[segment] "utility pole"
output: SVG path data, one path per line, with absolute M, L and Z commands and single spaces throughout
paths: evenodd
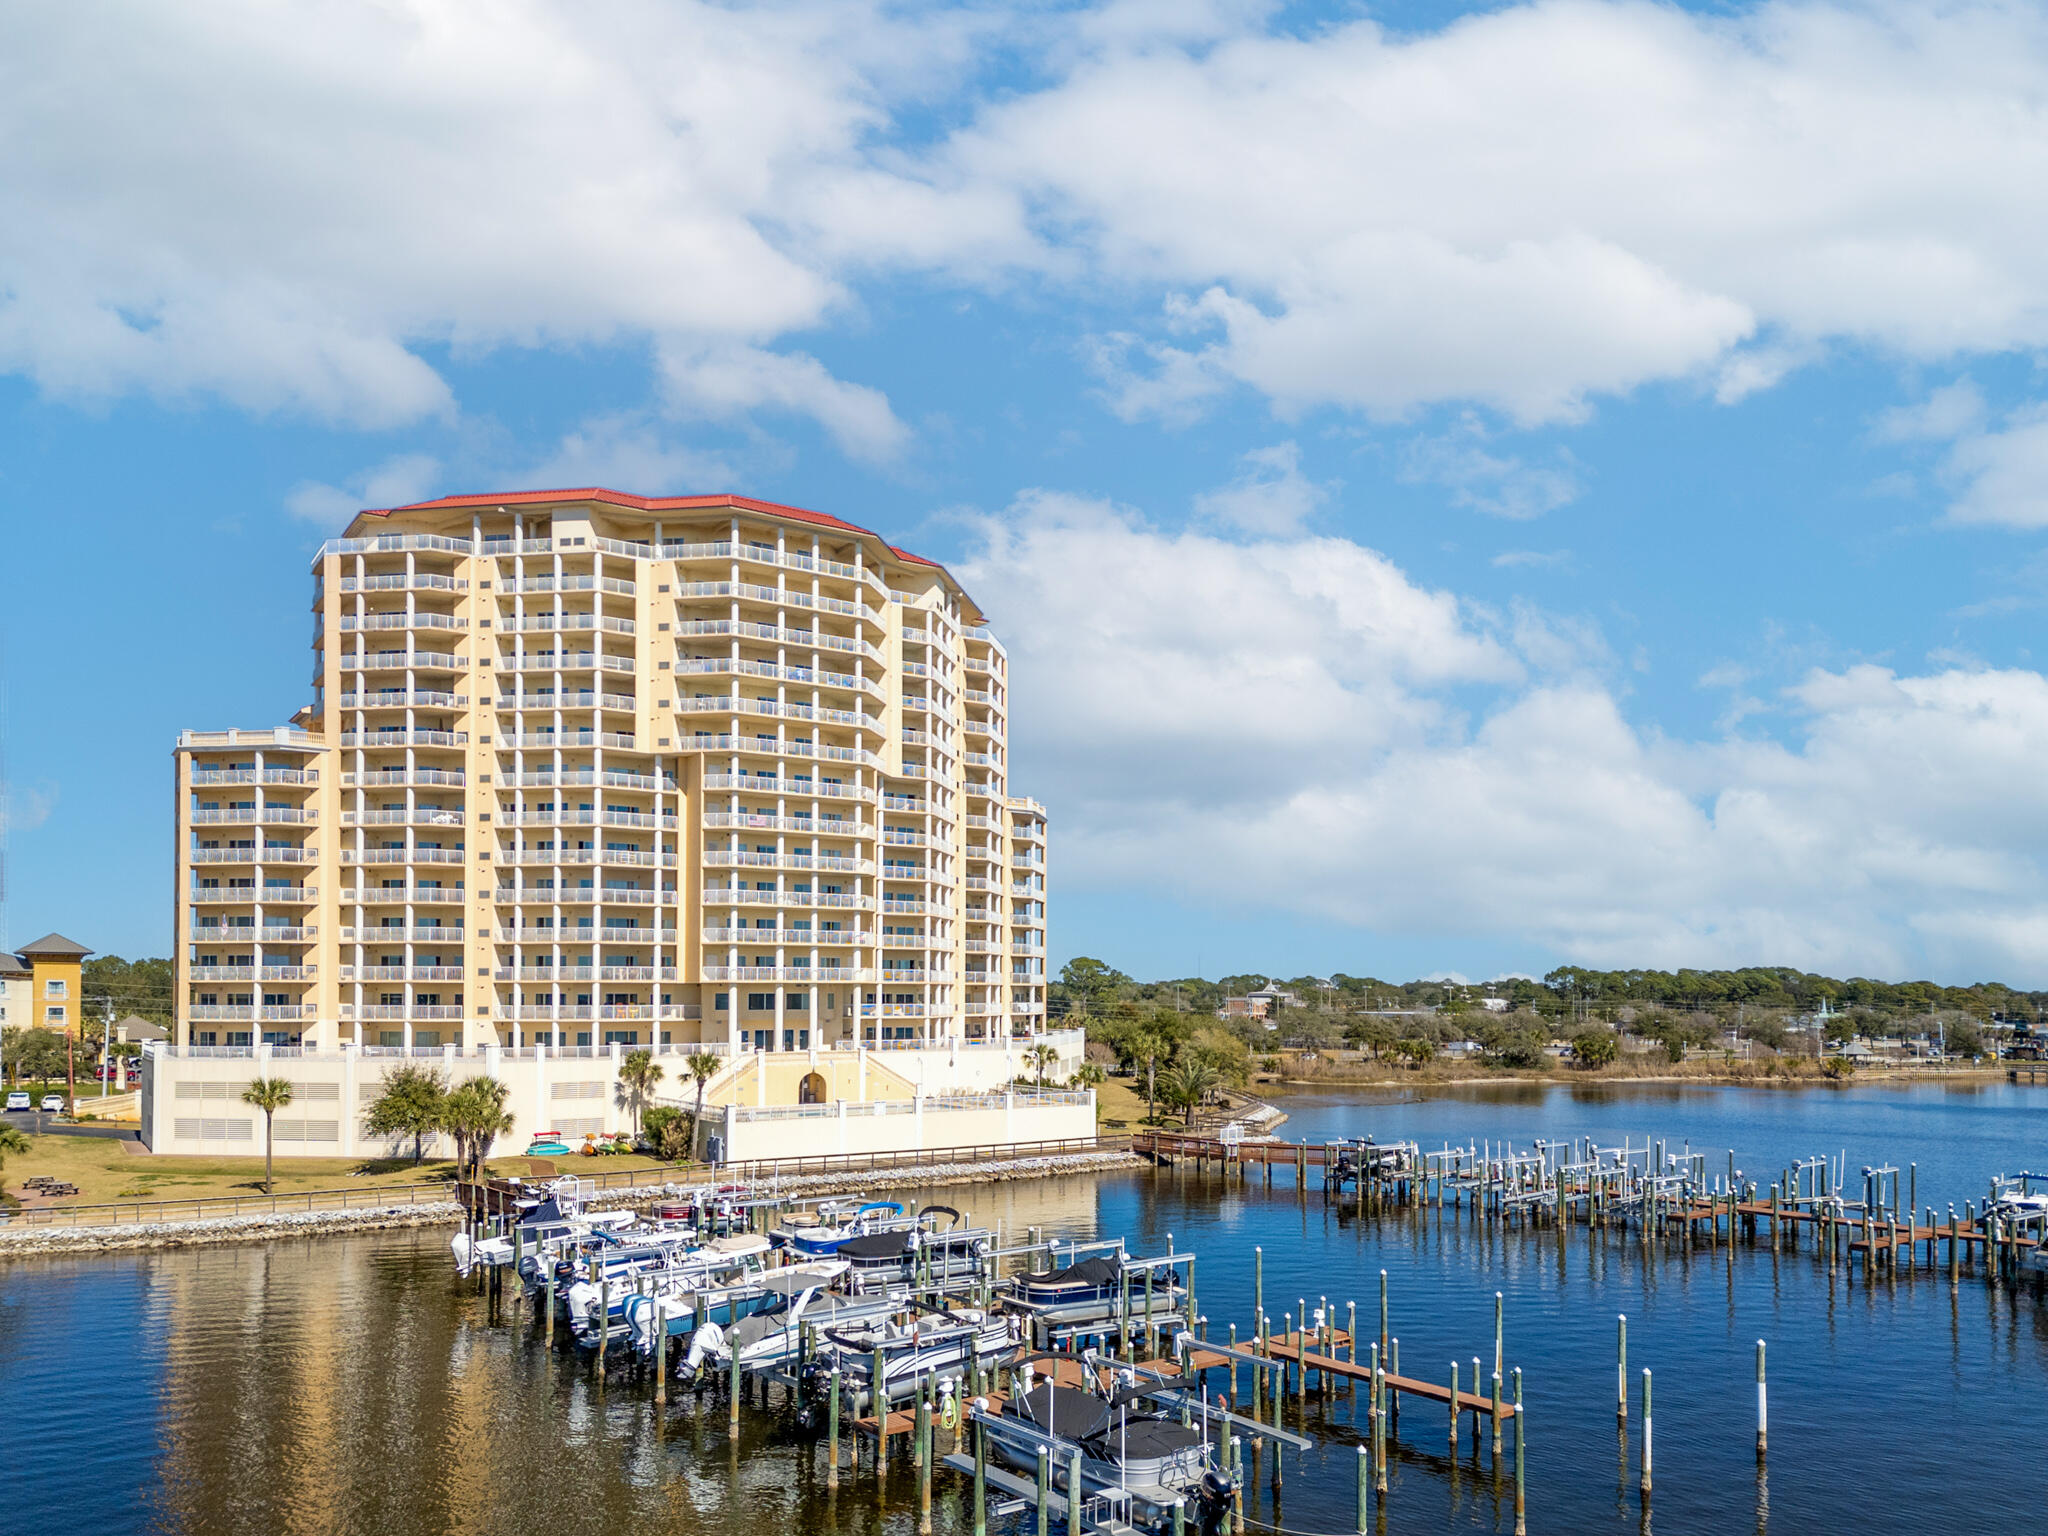
M 105 1000 L 105 1027 L 103 1057 L 101 1065 L 102 1099 L 108 1094 L 108 1085 L 114 1059 L 111 1050 L 111 1033 L 114 1021 L 114 1009 L 111 993 Z

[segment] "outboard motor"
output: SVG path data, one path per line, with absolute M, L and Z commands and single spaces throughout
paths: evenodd
M 1214 1536 L 1219 1529 L 1224 1516 L 1231 1506 L 1233 1487 L 1231 1479 L 1219 1470 L 1211 1469 L 1203 1474 L 1197 1493 L 1197 1523 L 1204 1536 Z

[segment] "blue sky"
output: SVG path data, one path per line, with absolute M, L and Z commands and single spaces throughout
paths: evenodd
M 252 4 L 84 27 L 61 13 L 0 19 L 0 196 L 20 214 L 0 236 L 0 658 L 9 696 L 9 934 L 60 929 L 112 953 L 165 953 L 170 942 L 170 746 L 179 727 L 274 724 L 307 699 L 308 556 L 354 509 L 449 492 L 597 483 L 639 493 L 729 490 L 833 511 L 951 565 L 997 617 L 1016 670 L 1015 784 L 1053 812 L 1055 959 L 1092 952 L 1137 973 L 1541 971 L 1554 964 L 1793 964 L 1839 972 L 2048 983 L 2048 691 L 2035 641 L 2048 591 L 2047 257 L 2037 189 L 2047 156 L 2048 16 L 2038 7 L 1267 7 L 1251 4 L 937 8 L 418 4 L 280 17 Z

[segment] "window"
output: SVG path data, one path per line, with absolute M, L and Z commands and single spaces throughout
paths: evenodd
M 773 1011 L 775 1004 L 775 997 L 773 993 L 757 993 L 748 993 L 747 1002 L 747 1010 L 752 1011 Z
M 62 1025 L 66 1022 L 67 1010 L 63 1005 L 48 1005 L 45 1009 L 45 1019 L 48 1024 Z
M 714 1009 L 720 1011 L 730 1010 L 730 994 L 726 992 L 717 992 L 714 999 Z
M 53 1000 L 68 998 L 68 982 L 58 979 L 50 979 L 45 982 L 45 998 Z
M 788 1010 L 795 1011 L 808 1011 L 808 994 L 799 992 L 791 992 L 786 994 L 785 1005 Z

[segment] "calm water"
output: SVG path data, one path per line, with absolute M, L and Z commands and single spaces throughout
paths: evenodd
M 2048 1329 L 2033 1297 L 1923 1274 L 1871 1289 L 1828 1278 L 1807 1253 L 1642 1251 L 1584 1233 L 1501 1233 L 1430 1213 L 1361 1221 L 1287 1187 L 1242 1189 L 1186 1174 L 1149 1173 L 932 1192 L 984 1221 L 1042 1225 L 1064 1234 L 1130 1233 L 1140 1247 L 1195 1249 L 1198 1291 L 1214 1332 L 1251 1315 L 1250 1248 L 1265 1248 L 1268 1308 L 1356 1298 L 1365 1322 L 1386 1267 L 1405 1372 L 1446 1378 L 1451 1358 L 1491 1357 L 1492 1293 L 1506 1294 L 1509 1363 L 1526 1371 L 1531 1531 L 1913 1531 L 2034 1521 L 2048 1428 Z M 621 1377 L 602 1387 L 574 1357 L 486 1319 L 480 1299 L 454 1286 L 443 1234 L 429 1231 L 0 1268 L 0 1530 L 38 1531 L 353 1532 L 915 1532 L 911 1477 L 899 1470 L 883 1503 L 868 1472 L 827 1495 L 820 1446 L 753 1409 L 740 1445 L 727 1443 L 721 1405 L 674 1404 L 658 1419 L 646 1390 Z M 1919 1161 L 1922 1201 L 1976 1198 L 1989 1172 L 2043 1164 L 2048 1091 L 1998 1089 L 1766 1093 L 1737 1090 L 1489 1091 L 1418 1103 L 1296 1098 L 1289 1136 L 1370 1132 L 1421 1139 L 1665 1136 L 1760 1170 L 1802 1153 L 1847 1150 L 1849 1162 Z M 1511 1530 L 1511 1482 L 1468 1437 L 1452 1457 L 1444 1418 L 1415 1402 L 1405 1414 L 1384 1531 Z M 1353 1529 L 1352 1409 L 1340 1401 L 1315 1452 L 1290 1464 L 1277 1518 L 1262 1478 L 1254 1519 L 1298 1533 Z M 1636 1491 L 1635 1445 L 1615 1433 L 1613 1335 L 1616 1311 L 1630 1314 L 1630 1365 L 1657 1371 L 1657 1487 L 1646 1522 Z M 1753 1342 L 1771 1341 L 1772 1445 L 1767 1482 L 1753 1461 Z M 969 1528 L 960 1494 L 942 1479 L 935 1522 L 949 1536 Z

